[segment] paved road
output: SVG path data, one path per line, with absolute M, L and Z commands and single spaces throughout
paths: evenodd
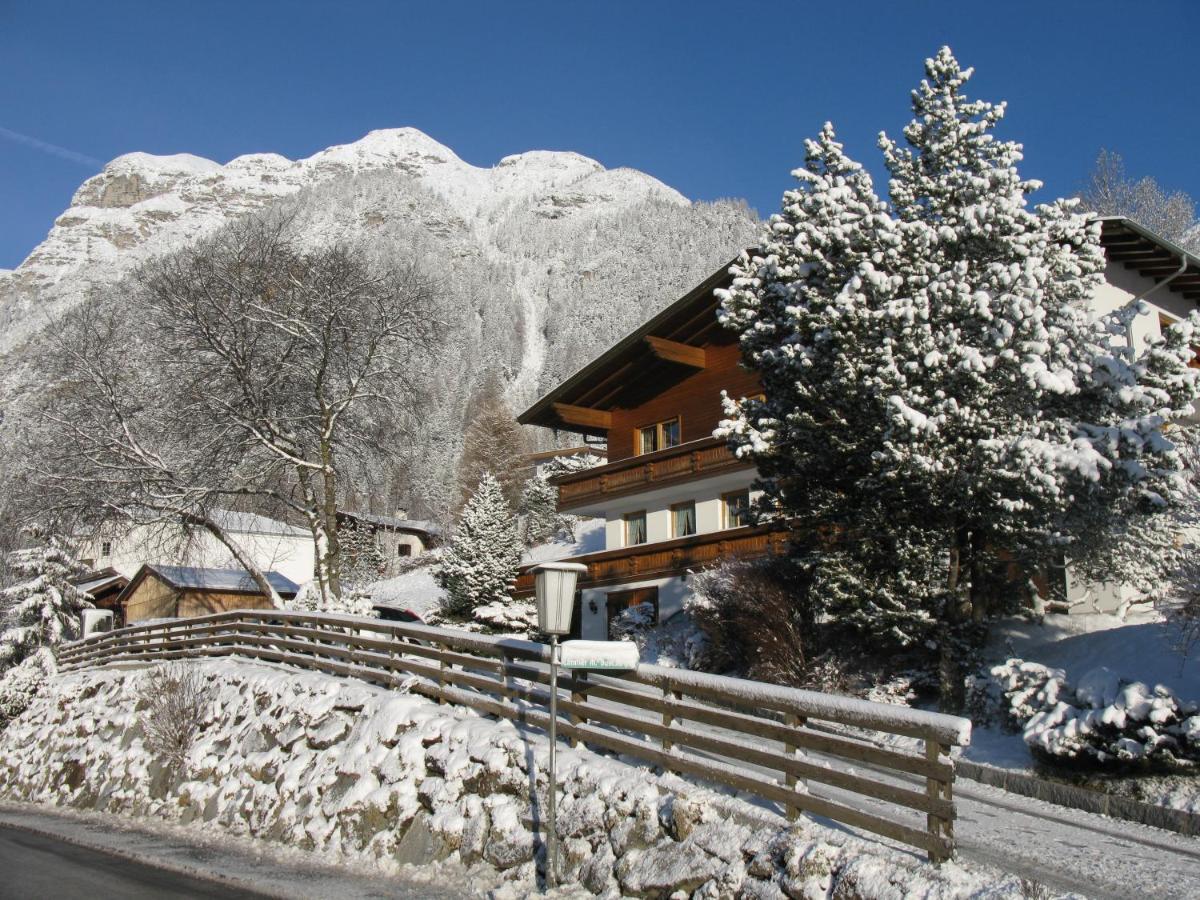
M 0 898 L 18 900 L 73 900 L 80 897 L 89 900 L 145 900 L 152 898 L 226 898 L 230 900 L 246 900 L 265 896 L 160 869 L 16 827 L 0 824 Z

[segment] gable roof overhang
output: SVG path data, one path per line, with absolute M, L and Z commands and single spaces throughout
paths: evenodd
M 1106 216 L 1099 219 L 1101 223 L 1101 242 L 1108 260 L 1120 264 L 1133 271 L 1158 283 L 1169 282 L 1165 287 L 1200 306 L 1200 257 L 1182 248 L 1132 220 L 1122 216 Z
M 699 348 L 721 328 L 716 316 L 718 302 L 713 290 L 728 285 L 732 279 L 728 271 L 735 259 L 724 265 L 682 297 L 658 313 L 538 400 L 516 418 L 519 423 L 553 428 L 599 437 L 607 437 L 606 412 L 617 406 L 622 395 L 632 384 L 662 384 L 696 369 L 700 359 L 690 348 Z

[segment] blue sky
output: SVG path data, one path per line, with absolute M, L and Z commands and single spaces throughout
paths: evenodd
M 275 151 L 295 159 L 382 127 L 414 125 L 478 166 L 529 149 L 575 150 L 612 166 L 643 169 L 693 198 L 743 197 L 763 214 L 773 211 L 802 155 L 802 140 L 831 118 L 853 154 L 879 172 L 874 137 L 881 128 L 896 134 L 907 119 L 909 91 L 920 79 L 922 61 L 945 42 L 976 71 L 975 93 L 1011 103 L 1004 135 L 1026 143 L 1025 175 L 1046 181 L 1046 195 L 1075 191 L 1102 146 L 1121 152 L 1130 171 L 1200 197 L 1200 120 L 1192 111 L 1200 5 L 1191 0 L 994 2 L 898 0 L 887 2 L 566 2 L 227 2 L 0 0 L 0 267 L 13 267 L 41 240 L 78 185 L 106 160 L 126 152 L 193 153 L 223 162 L 247 152 Z

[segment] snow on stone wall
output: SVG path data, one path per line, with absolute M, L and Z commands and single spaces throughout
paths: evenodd
M 181 823 L 274 841 L 342 859 L 367 860 L 388 871 L 407 863 L 467 866 L 476 884 L 516 895 L 534 891 L 542 850 L 543 803 L 529 801 L 534 780 L 544 802 L 547 745 L 542 735 L 403 693 L 285 668 L 230 661 L 200 661 L 214 693 L 183 771 L 175 775 L 144 747 L 138 689 L 145 669 L 104 670 L 64 675 L 0 735 L 0 797 Z M 561 867 L 566 879 L 600 895 L 821 898 L 1022 896 L 1018 880 L 949 863 L 937 870 L 906 853 L 870 844 L 807 821 L 790 826 L 774 814 L 671 776 L 663 776 L 587 751 L 562 749 L 559 756 Z

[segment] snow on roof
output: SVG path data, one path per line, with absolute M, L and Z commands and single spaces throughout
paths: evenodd
M 97 573 L 95 576 L 83 581 L 75 582 L 75 586 L 84 592 L 90 594 L 99 589 L 123 582 L 127 581 L 126 577 L 118 573 L 113 572 L 111 573 Z
M 247 571 L 240 569 L 227 569 L 155 565 L 149 565 L 145 567 L 176 588 L 259 593 L 259 587 Z M 279 594 L 294 594 L 298 592 L 299 586 L 280 573 L 272 571 L 264 573 L 267 580 Z
M 360 512 L 350 510 L 339 510 L 339 514 L 360 521 L 384 527 L 394 528 L 400 530 L 417 531 L 440 537 L 443 530 L 433 522 L 425 520 L 415 520 Z
M 228 510 L 214 510 L 210 517 L 222 528 L 228 531 L 246 533 L 284 535 L 307 537 L 312 537 L 307 529 L 254 513 Z

